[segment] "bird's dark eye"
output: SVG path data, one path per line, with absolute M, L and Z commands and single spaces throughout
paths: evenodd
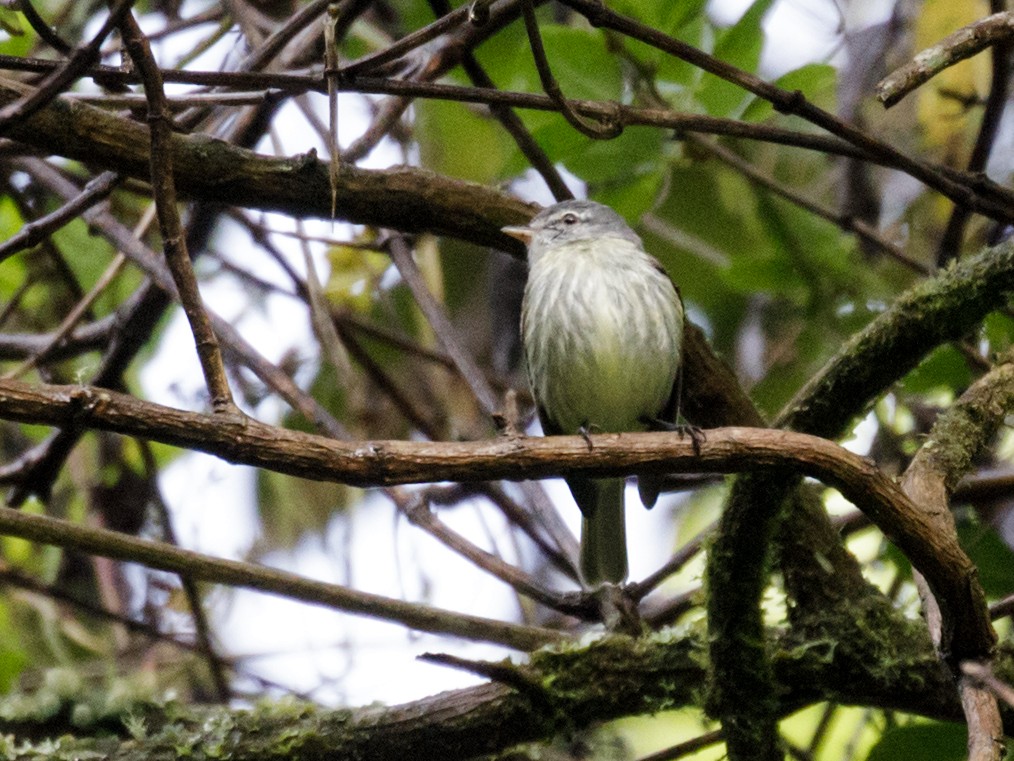
M 561 220 L 564 224 L 568 225 L 572 225 L 578 223 L 578 216 L 572 212 L 568 212 L 562 216 Z

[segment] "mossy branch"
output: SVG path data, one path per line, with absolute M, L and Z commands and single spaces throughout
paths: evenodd
M 1014 244 L 1009 242 L 980 252 L 912 288 L 855 337 L 800 391 L 777 420 L 777 425 L 831 438 L 841 437 L 849 423 L 940 344 L 961 337 L 992 311 L 1005 304 L 1014 285 Z M 798 476 L 787 471 L 781 474 L 751 474 L 739 479 L 731 494 L 708 559 L 710 649 L 716 676 L 709 708 L 727 724 L 743 754 L 759 742 L 774 748 L 775 719 L 772 674 L 764 643 L 760 599 L 768 579 L 770 548 L 786 497 L 800 484 Z M 964 629 L 955 644 L 961 657 L 986 657 L 992 646 L 992 631 L 981 601 L 985 599 L 969 560 L 952 539 L 945 539 L 938 560 L 953 570 L 941 577 L 950 581 L 933 591 L 960 607 Z
M 1014 287 L 1014 242 L 1008 241 L 960 261 L 908 290 L 887 310 L 856 335 L 800 390 L 777 418 L 777 426 L 834 439 L 844 435 L 850 422 L 941 344 L 963 337 L 991 312 L 1005 305 Z
M 527 665 L 502 667 L 523 669 L 530 688 L 519 691 L 497 682 L 446 693 L 399 706 L 330 711 L 302 703 L 263 704 L 250 710 L 207 709 L 145 704 L 123 709 L 134 736 L 128 739 L 73 739 L 71 725 L 59 742 L 62 753 L 85 752 L 98 761 L 169 759 L 180 757 L 304 761 L 399 760 L 410 757 L 455 761 L 503 751 L 519 744 L 568 734 L 605 720 L 698 705 L 709 673 L 705 648 L 700 639 L 663 632 L 647 638 L 606 637 L 590 643 L 538 651 Z M 874 706 L 956 720 L 962 712 L 948 677 L 940 670 L 931 643 L 891 608 L 877 606 L 840 612 L 822 641 L 771 639 L 779 698 L 775 710 L 779 717 L 821 700 Z M 37 746 L 21 745 L 18 760 L 53 758 L 52 741 Z M 31 717 L 22 716 L 14 723 L 2 702 L 0 712 L 9 716 L 0 723 L 0 732 L 30 732 Z M 1000 661 L 1008 669 L 1012 658 L 1006 653 Z

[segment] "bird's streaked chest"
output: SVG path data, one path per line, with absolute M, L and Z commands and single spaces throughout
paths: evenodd
M 636 430 L 638 418 L 657 414 L 668 399 L 679 363 L 682 334 L 682 308 L 672 282 L 643 251 L 628 240 L 579 241 L 541 254 L 532 264 L 523 306 L 522 329 L 532 387 L 542 407 L 563 430 L 570 431 L 590 423 L 604 430 Z

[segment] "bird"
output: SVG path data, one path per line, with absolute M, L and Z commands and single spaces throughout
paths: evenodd
M 659 262 L 647 253 L 640 238 L 616 210 L 589 200 L 568 200 L 544 208 L 525 225 L 504 227 L 503 232 L 527 244 L 528 275 L 522 300 L 521 333 L 528 378 L 545 435 L 633 432 L 663 428 L 676 423 L 684 330 L 684 307 L 678 290 Z M 624 505 L 624 479 L 575 476 L 565 479 L 582 514 L 580 572 L 587 588 L 623 584 L 628 574 Z M 638 480 L 639 495 L 646 508 L 655 505 L 661 485 L 661 474 L 642 474 Z

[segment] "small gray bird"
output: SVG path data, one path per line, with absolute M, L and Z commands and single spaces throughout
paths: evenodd
M 591 201 L 567 201 L 545 208 L 525 226 L 503 228 L 504 232 L 528 244 L 529 274 L 522 305 L 521 331 L 529 378 L 545 434 L 564 434 L 643 431 L 662 421 L 675 422 L 684 328 L 684 311 L 678 291 L 657 260 L 647 254 L 638 235 L 611 208 Z M 582 513 L 581 572 L 588 587 L 625 581 L 627 574 L 623 478 L 596 479 L 575 477 L 566 480 Z M 661 477 L 640 476 L 638 485 L 642 503 L 651 508 L 657 499 Z

